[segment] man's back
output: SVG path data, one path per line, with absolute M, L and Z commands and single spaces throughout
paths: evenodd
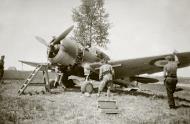
M 177 67 L 178 63 L 174 61 L 169 61 L 168 64 L 167 63 L 164 67 L 165 76 L 170 76 L 168 77 L 177 76 Z
M 105 64 L 103 65 L 99 68 L 103 71 L 101 72 L 112 71 L 112 66 L 108 64 Z
M 177 81 L 178 83 L 177 76 L 177 67 L 179 63 L 178 58 L 177 61 L 172 57 L 174 56 L 168 56 L 167 55 L 166 60 L 168 60 L 168 65 L 167 63 L 164 67 L 164 78 L 165 76 L 164 85 L 165 83 L 168 98 L 168 102 L 169 106 L 171 109 L 175 108 L 175 103 L 173 95 L 174 91 L 175 92 Z
M 101 66 L 100 69 L 100 74 L 99 75 L 100 79 L 104 77 L 104 78 L 107 77 L 111 80 L 112 80 L 112 77 L 114 73 L 114 71 L 111 65 L 109 64 L 105 64 Z

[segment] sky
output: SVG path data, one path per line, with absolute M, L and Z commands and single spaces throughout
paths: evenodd
M 110 14 L 109 21 L 111 24 L 111 28 L 109 31 L 109 35 L 110 43 L 106 52 L 114 60 L 128 59 L 142 57 L 152 56 L 156 55 L 172 53 L 175 49 L 180 52 L 190 51 L 190 0 L 105 0 L 105 6 L 106 12 Z M 72 20 L 72 10 L 81 4 L 81 0 L 0 0 L 0 51 L 0 55 L 5 55 L 5 68 L 12 66 L 14 66 L 18 69 L 22 69 L 22 65 L 17 60 L 24 60 L 36 62 L 47 62 L 46 47 L 39 43 L 35 38 L 35 36 L 43 37 L 45 40 L 50 41 L 52 37 L 60 34 L 67 28 L 74 24 Z M 179 70 L 178 74 L 182 76 L 190 76 L 190 67 Z M 32 69 L 29 67 L 24 65 L 24 69 Z

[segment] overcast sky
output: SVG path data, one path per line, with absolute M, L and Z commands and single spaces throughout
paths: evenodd
M 143 57 L 172 53 L 174 49 L 178 50 L 179 52 L 190 51 L 190 0 L 106 0 L 105 5 L 106 11 L 110 14 L 109 21 L 111 22 L 112 26 L 109 37 L 111 43 L 109 44 L 107 52 L 113 60 Z M 34 36 L 40 36 L 50 42 L 52 36 L 61 34 L 64 30 L 73 24 L 72 17 L 72 9 L 80 5 L 80 0 L 0 0 L 0 54 L 4 54 L 6 56 L 5 61 L 5 67 L 16 66 L 19 70 L 22 67 L 18 60 L 23 60 L 39 62 L 47 62 L 46 53 L 46 48 L 35 40 Z M 189 68 L 179 70 L 179 75 L 190 76 L 190 68 Z M 24 65 L 25 70 L 29 68 Z

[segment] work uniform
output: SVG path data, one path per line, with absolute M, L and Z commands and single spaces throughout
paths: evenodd
M 168 103 L 170 108 L 175 108 L 175 103 L 174 99 L 173 94 L 175 91 L 176 85 L 178 81 L 177 78 L 177 71 L 178 63 L 179 63 L 178 61 L 174 61 L 170 60 L 164 67 L 164 78 L 165 76 L 164 85 L 165 83 L 168 99 Z
M 85 63 L 83 67 L 84 68 L 84 72 L 85 80 L 88 81 L 89 79 L 91 68 L 89 64 L 87 63 Z
M 111 65 L 109 64 L 105 64 L 100 67 L 99 78 L 101 81 L 99 87 L 98 93 L 102 92 L 104 88 L 105 87 L 107 82 L 110 81 L 114 80 L 113 79 L 114 71 Z

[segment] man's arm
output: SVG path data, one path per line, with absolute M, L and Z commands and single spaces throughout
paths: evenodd
M 114 71 L 113 67 L 111 67 L 111 71 L 113 76 L 115 75 L 115 71 Z
M 99 72 L 99 80 L 102 80 L 102 67 L 100 67 Z
M 167 70 L 165 65 L 163 69 L 163 75 L 165 79 L 167 76 Z
M 173 52 L 174 60 L 178 65 L 180 64 L 179 60 L 177 56 L 177 52 L 175 51 Z

